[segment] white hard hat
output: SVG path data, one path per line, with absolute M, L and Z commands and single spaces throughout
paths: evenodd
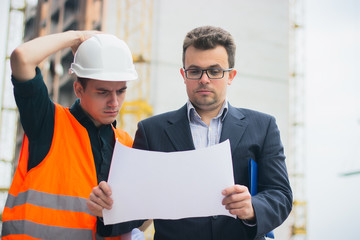
M 130 50 L 126 43 L 113 35 L 107 34 L 97 34 L 82 43 L 77 50 L 75 54 L 73 63 L 71 64 L 70 71 L 71 73 L 75 73 L 78 77 L 107 81 L 127 81 L 136 80 L 138 77 L 133 61 L 132 55 Z

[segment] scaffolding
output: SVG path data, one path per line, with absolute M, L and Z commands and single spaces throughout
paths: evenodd
M 26 0 L 8 0 L 9 5 L 7 26 L 5 44 L 5 55 L 3 71 L 0 83 L 0 173 L 1 180 L 0 189 L 0 224 L 2 221 L 2 213 L 14 172 L 17 166 L 20 148 L 23 136 L 23 131 L 20 123 L 18 120 L 18 111 L 14 100 L 12 86 L 11 82 L 10 55 L 13 50 L 24 41 L 28 41 L 36 37 L 72 29 L 101 29 L 103 10 L 103 1 L 97 0 L 60 0 L 56 1 L 48 0 L 39 0 L 37 6 L 29 6 Z M 52 100 L 66 106 L 70 105 L 75 100 L 75 96 L 72 89 L 72 80 L 70 76 L 64 73 L 64 69 L 68 68 L 73 59 L 72 50 L 68 49 L 57 53 L 51 56 L 40 64 L 40 66 Z
M 117 8 L 116 35 L 128 44 L 132 52 L 135 65 L 139 76 L 139 80 L 135 82 L 129 83 L 129 89 L 127 93 L 126 99 L 120 112 L 120 127 L 134 136 L 136 129 L 136 123 L 143 119 L 152 115 L 153 113 L 153 109 L 150 103 L 150 93 L 151 66 L 152 34 L 153 12 L 153 0 L 117 0 Z
M 9 3 L 9 11 L 6 34 L 5 47 L 5 56 L 2 77 L 1 75 L 0 98 L 0 106 L 1 104 L 0 114 L 0 175 L 2 179 L 0 189 L 0 198 L 1 207 L 0 205 L 1 212 L 0 221 L 2 221 L 2 212 L 10 185 L 16 164 L 12 161 L 15 157 L 15 147 L 18 125 L 18 114 L 12 91 L 10 63 L 10 54 L 16 46 L 20 45 L 23 39 L 23 34 L 26 5 L 26 0 L 11 0 Z
M 307 206 L 305 186 L 305 169 L 306 165 L 305 146 L 306 137 L 305 134 L 305 91 L 304 68 L 305 64 L 304 47 L 304 0 L 291 0 L 290 3 L 290 50 L 289 64 L 290 72 L 289 84 L 290 88 L 290 115 L 289 117 L 290 121 L 289 162 L 289 174 L 294 196 L 293 209 L 290 216 L 291 222 L 291 239 L 297 240 L 298 239 L 305 240 L 307 235 Z

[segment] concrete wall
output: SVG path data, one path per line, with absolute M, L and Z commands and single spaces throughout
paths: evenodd
M 212 25 L 221 27 L 229 31 L 234 37 L 237 44 L 237 51 L 235 67 L 238 71 L 238 74 L 230 87 L 228 96 L 232 105 L 260 110 L 274 115 L 277 119 L 285 143 L 287 138 L 288 117 L 288 2 L 283 0 L 267 1 L 226 0 L 222 2 L 214 1 L 195 1 L 187 0 L 175 2 L 171 1 L 159 0 L 155 2 L 154 15 L 153 64 L 153 75 L 151 80 L 153 85 L 152 101 L 156 114 L 182 106 L 187 99 L 185 88 L 179 70 L 182 66 L 182 42 L 187 32 L 196 27 L 204 25 Z

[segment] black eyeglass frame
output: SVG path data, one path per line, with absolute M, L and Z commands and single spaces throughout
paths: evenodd
M 186 78 L 189 79 L 193 80 L 197 80 L 201 79 L 205 71 L 209 79 L 222 79 L 224 77 L 224 73 L 227 72 L 229 72 L 233 70 L 233 68 L 224 69 L 218 68 L 202 69 L 185 69 L 185 67 L 183 67 L 183 69 L 185 73 Z M 196 78 L 189 78 L 187 72 L 193 70 L 195 70 L 202 71 L 200 77 Z M 214 77 L 216 78 L 209 76 L 208 71 L 209 70 L 221 70 L 222 72 L 222 76 L 220 77 Z

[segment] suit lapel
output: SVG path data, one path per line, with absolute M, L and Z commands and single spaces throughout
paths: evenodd
M 168 119 L 169 126 L 165 130 L 168 136 L 170 141 L 176 150 L 179 151 L 191 150 L 195 149 L 187 116 L 187 108 L 186 103 L 182 108 L 175 112 L 175 113 L 172 117 Z M 232 107 L 229 103 L 228 113 L 224 120 L 220 140 L 222 142 L 228 139 L 230 140 L 231 148 L 233 151 L 238 144 L 248 124 L 244 116 L 239 109 Z
M 189 123 L 187 116 L 187 108 L 186 104 L 182 108 L 175 112 L 175 113 L 172 118 L 168 119 L 169 126 L 165 129 L 166 132 L 171 142 L 176 150 L 179 151 L 191 150 L 195 149 L 192 138 Z
M 248 124 L 246 120 L 245 121 L 245 116 L 237 109 L 233 107 L 229 104 L 228 113 L 224 120 L 220 139 L 220 143 L 228 139 L 230 140 L 230 143 L 232 151 L 235 149 L 239 142 Z

